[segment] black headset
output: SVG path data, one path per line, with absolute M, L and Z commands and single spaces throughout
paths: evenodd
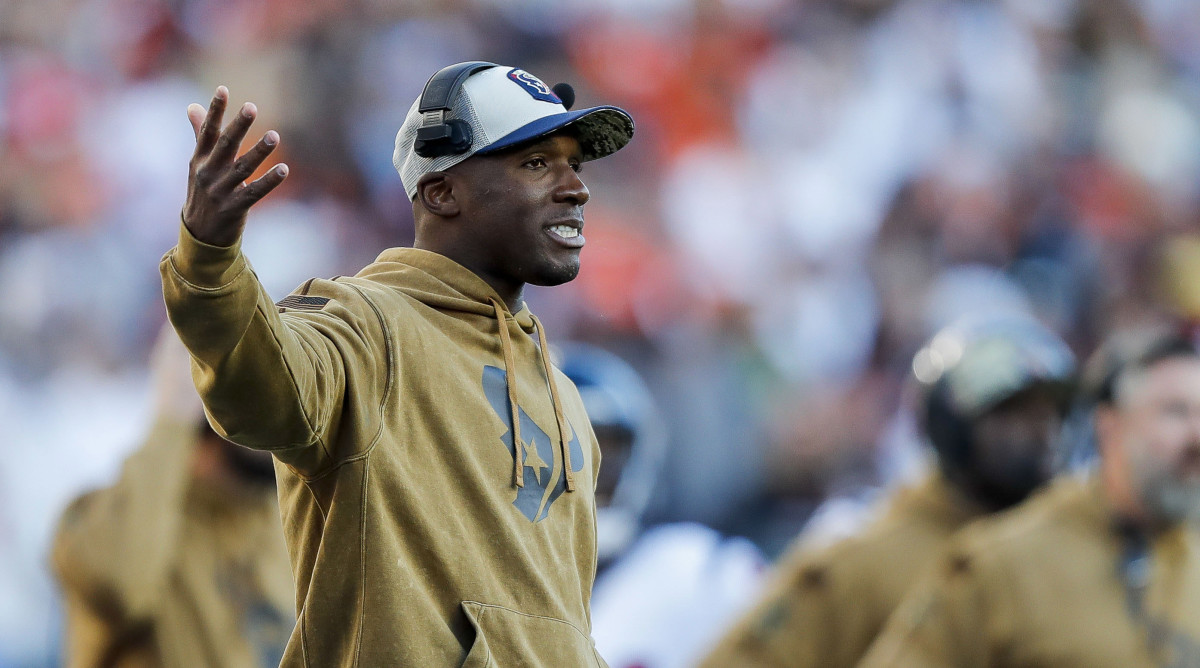
M 414 145 L 415 152 L 422 157 L 431 158 L 464 153 L 472 147 L 473 135 L 470 125 L 463 119 L 445 119 L 445 113 L 450 111 L 453 101 L 467 78 L 476 73 L 499 65 L 484 61 L 469 61 L 448 66 L 435 73 L 426 84 L 420 99 L 418 110 L 422 117 L 422 123 L 418 130 Z M 559 83 L 552 87 L 553 93 L 559 97 L 564 108 L 571 109 L 575 100 L 574 90 L 569 84 Z
M 435 73 L 426 84 L 420 99 L 418 110 L 422 117 L 422 123 L 417 132 L 414 149 L 417 154 L 426 158 L 432 158 L 463 153 L 469 150 L 473 142 L 472 130 L 468 122 L 462 119 L 445 119 L 446 112 L 450 111 L 454 99 L 466 79 L 475 73 L 499 65 L 484 61 L 469 61 L 448 66 Z

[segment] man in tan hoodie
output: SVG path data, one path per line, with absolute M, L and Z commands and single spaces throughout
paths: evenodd
M 285 666 L 603 666 L 590 637 L 589 601 L 596 565 L 594 488 L 600 450 L 575 387 L 550 363 L 543 329 L 522 300 L 524 284 L 557 285 L 573 279 L 579 270 L 584 207 L 590 196 L 578 173 L 583 163 L 615 152 L 633 137 L 633 121 L 626 112 L 611 106 L 569 111 L 573 96 L 568 86 L 549 87 L 526 71 L 489 63 L 463 63 L 438 71 L 409 111 L 397 136 L 394 159 L 417 221 L 415 248 L 390 248 L 354 277 L 310 281 L 276 306 L 263 290 L 238 246 L 248 209 L 286 177 L 287 167 L 279 164 L 251 183 L 244 183 L 280 141 L 270 130 L 240 158 L 235 154 L 257 111 L 247 102 L 224 129 L 220 128 L 229 93 L 221 86 L 207 111 L 195 104 L 187 110 L 197 136 L 178 246 L 166 254 L 160 266 L 170 319 L 194 357 L 193 374 L 214 427 L 229 440 L 276 455 L 285 532 L 297 577 L 298 621 L 282 660 Z
M 1085 477 L 1065 477 L 1020 508 L 972 526 L 954 538 L 933 572 L 906 597 L 862 663 L 863 668 L 1014 668 L 1042 666 L 1085 666 L 1092 668 L 1200 667 L 1200 435 L 1200 353 L 1191 337 L 1155 336 L 1135 346 L 1099 377 L 1094 425 L 1099 459 L 1096 471 Z
M 224 441 L 210 430 L 190 378 L 188 354 L 169 327 L 161 335 L 153 357 L 155 416 L 144 445 L 128 458 L 115 485 L 81 495 L 64 512 L 53 544 L 53 568 L 63 590 L 66 613 L 66 666 L 71 668 L 146 667 L 214 667 L 244 668 L 277 666 L 295 621 L 292 604 L 294 589 L 281 527 L 271 458 Z
M 915 485 L 900 489 L 885 501 L 883 512 L 859 533 L 826 546 L 812 547 L 803 538 L 786 554 L 760 602 L 730 630 L 704 662 L 704 668 L 854 668 L 915 580 L 932 566 L 945 541 L 968 522 L 1017 503 L 1048 477 L 1050 448 L 1064 412 L 1075 371 L 1074 355 L 1057 336 L 1029 319 L 1003 318 L 954 325 L 937 334 L 916 356 L 913 367 L 923 395 L 922 426 L 936 454 L 938 466 Z

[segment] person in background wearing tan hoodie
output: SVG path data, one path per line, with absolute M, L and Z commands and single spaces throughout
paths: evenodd
M 214 426 L 226 439 L 276 455 L 284 527 L 297 579 L 298 622 L 285 651 L 283 665 L 320 667 L 604 666 L 590 637 L 589 601 L 596 568 L 595 487 L 600 452 L 577 390 L 550 362 L 544 331 L 523 300 L 524 284 L 557 285 L 573 279 L 579 271 L 584 207 L 591 195 L 578 174 L 584 162 L 612 154 L 632 139 L 633 120 L 615 106 L 569 111 L 574 96 L 567 85 L 551 88 L 524 70 L 487 63 L 463 63 L 439 70 L 410 109 L 397 136 L 393 159 L 411 201 L 416 228 L 415 248 L 390 248 L 355 276 L 312 281 L 274 305 L 238 248 L 248 209 L 287 177 L 284 164 L 245 184 L 281 139 L 270 130 L 240 157 L 235 154 L 257 111 L 246 102 L 222 130 L 229 92 L 221 86 L 207 111 L 197 104 L 187 110 L 197 136 L 179 242 L 160 263 L 169 318 L 193 356 L 193 376 Z
M 1200 667 L 1200 443 L 1200 351 L 1192 337 L 1169 333 L 1109 342 L 1089 367 L 1096 407 L 1094 421 L 1098 462 L 1094 472 L 1065 477 L 1020 508 L 972 526 L 954 538 L 934 571 L 908 595 L 861 664 L 865 668 L 1014 668 L 1052 666 L 1102 668 Z
M 914 379 L 922 385 L 921 424 L 937 456 L 937 468 L 914 485 L 900 489 L 885 500 L 883 512 L 858 533 L 826 546 L 810 546 L 802 536 L 784 557 L 760 602 L 724 637 L 702 664 L 706 668 L 851 668 L 858 663 L 917 577 L 932 567 L 946 540 L 969 522 L 1020 502 L 1050 475 L 1051 448 L 1066 410 L 1076 367 L 1074 355 L 1056 335 L 1028 318 L 1006 317 L 960 322 L 939 332 L 914 358 Z
M 294 589 L 280 521 L 271 459 L 223 440 L 210 430 L 189 374 L 189 355 L 169 327 L 160 336 L 152 359 L 155 417 L 144 444 L 126 460 L 119 480 L 110 487 L 86 493 L 69 505 L 59 524 L 52 551 L 53 568 L 63 591 L 66 613 L 66 665 L 70 668 L 145 667 L 202 667 L 243 668 L 277 666 L 295 619 L 292 609 Z

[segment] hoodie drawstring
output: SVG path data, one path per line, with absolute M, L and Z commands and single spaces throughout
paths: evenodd
M 538 334 L 541 356 L 548 383 L 560 437 L 560 447 L 564 467 L 566 491 L 574 491 L 574 482 L 564 413 L 554 379 L 553 368 L 549 358 L 548 346 L 543 327 L 538 318 L 530 315 Z
M 525 447 L 520 435 L 520 426 L 518 406 L 516 395 L 516 370 L 511 337 L 507 327 L 506 310 L 500 302 L 492 297 L 491 302 L 499 325 L 502 353 L 505 369 L 507 392 L 511 415 L 514 449 L 514 465 L 513 472 L 514 484 L 519 488 L 524 488 L 523 473 L 525 458 Z M 565 417 L 554 379 L 547 343 L 542 325 L 536 317 L 531 316 L 539 339 L 540 355 L 546 375 L 560 438 L 560 449 L 564 468 L 566 491 L 573 493 L 575 486 L 571 463 Z
M 505 366 L 506 382 L 508 398 L 511 415 L 514 449 L 514 466 L 513 470 L 514 484 L 519 488 L 523 488 L 524 446 L 520 434 L 520 423 L 516 396 L 515 361 L 513 356 L 511 338 L 509 333 L 505 316 L 505 310 L 497 300 L 491 299 L 492 303 L 499 326 L 503 361 Z

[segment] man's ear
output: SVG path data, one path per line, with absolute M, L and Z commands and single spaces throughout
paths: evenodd
M 441 217 L 454 217 L 460 213 L 459 203 L 455 196 L 454 188 L 455 178 L 447 172 L 432 172 L 424 175 L 418 180 L 415 199 L 429 212 Z

